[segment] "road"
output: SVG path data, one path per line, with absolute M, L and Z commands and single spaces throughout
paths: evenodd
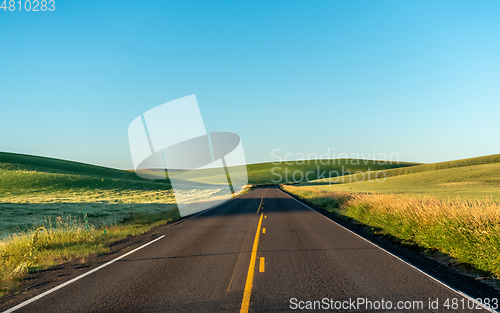
M 455 298 L 467 305 L 467 299 L 390 254 L 354 234 L 276 188 L 259 188 L 209 211 L 162 230 L 158 235 L 160 239 L 95 272 L 20 308 L 15 312 L 247 312 L 284 312 L 315 303 L 306 301 L 326 301 L 328 305 L 345 308 L 336 311 L 364 311 L 368 305 L 355 306 L 359 298 L 371 301 L 373 306 L 391 303 L 392 309 L 383 311 L 396 311 L 398 305 L 412 306 L 412 311 L 453 312 L 443 306 L 445 300 Z M 439 309 L 429 310 L 429 300 L 439 299 Z M 423 304 L 424 309 L 415 307 Z

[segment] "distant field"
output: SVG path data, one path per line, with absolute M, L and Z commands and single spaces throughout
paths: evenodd
M 486 157 L 417 166 L 406 168 L 387 170 L 388 177 L 382 182 L 377 182 L 372 175 L 368 182 L 368 174 L 363 182 L 361 175 L 343 177 L 345 183 L 340 179 L 338 183 L 330 185 L 324 181 L 317 181 L 316 183 L 304 184 L 317 190 L 326 191 L 338 191 L 372 193 L 391 193 L 400 194 L 404 193 L 416 195 L 428 195 L 440 198 L 456 197 L 467 198 L 479 198 L 490 197 L 494 200 L 500 201 L 500 155 Z
M 307 174 L 307 180 L 315 180 L 322 177 L 334 177 L 348 174 L 358 172 L 386 170 L 403 167 L 403 168 L 416 166 L 416 163 L 380 161 L 353 159 L 331 159 L 329 160 L 315 160 L 295 161 L 286 163 L 274 164 L 272 162 L 247 165 L 249 183 L 258 185 L 297 182 L 305 182 Z
M 166 199 L 173 200 L 169 184 L 153 181 L 143 181 L 118 178 L 71 173 L 60 173 L 53 171 L 47 171 L 43 169 L 35 169 L 8 163 L 0 163 L 0 202 L 21 203 L 79 202 L 133 203 L 152 203 L 157 202 L 164 203 Z
M 317 160 L 301 160 L 275 163 L 271 162 L 252 164 L 247 165 L 248 184 L 262 185 L 309 181 L 321 178 L 335 177 L 358 172 L 375 171 L 411 167 L 421 165 L 417 163 L 380 161 L 356 159 L 321 159 Z M 201 181 L 220 181 L 221 177 L 216 175 L 210 170 L 202 170 L 196 174 L 204 177 L 197 179 Z M 144 173 L 154 177 L 169 176 L 157 171 L 144 170 Z
M 82 223 L 85 214 L 88 218 L 88 222 L 97 226 L 107 225 L 122 221 L 133 213 L 157 213 L 169 211 L 176 208 L 173 194 L 168 181 L 153 181 L 141 179 L 134 173 L 68 161 L 47 158 L 6 153 L 0 153 L 0 238 L 15 232 L 28 231 L 40 226 L 47 226 L 58 217 L 65 219 L 79 219 Z
M 52 158 L 44 157 L 13 153 L 0 152 L 0 164 L 5 163 L 15 164 L 17 166 L 21 169 L 32 170 L 44 172 L 64 173 L 77 174 L 91 175 L 95 177 L 116 178 L 141 181 L 144 180 L 140 178 L 133 172 L 120 170 L 93 165 L 82 163 Z
M 62 202 L 77 203 L 87 202 L 96 203 L 173 203 L 173 197 L 168 180 L 153 181 L 140 178 L 135 173 L 80 163 L 41 157 L 30 156 L 0 152 L 0 203 L 58 203 Z
M 468 167 L 478 165 L 500 163 L 500 153 L 495 155 L 492 155 L 458 160 L 427 164 L 419 164 L 415 166 L 394 168 L 385 170 L 383 174 L 375 171 L 371 171 L 364 174 L 351 175 L 344 180 L 352 182 L 364 180 L 380 178 L 384 177 L 392 177 L 411 174 L 447 169 Z M 328 179 L 319 179 L 315 182 L 328 182 Z

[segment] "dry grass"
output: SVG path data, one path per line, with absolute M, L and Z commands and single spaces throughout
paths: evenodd
M 12 235 L 0 241 L 0 297 L 7 292 L 15 290 L 19 286 L 20 282 L 27 274 L 75 259 L 83 262 L 88 255 L 107 253 L 109 244 L 129 236 L 143 233 L 156 226 L 162 225 L 179 218 L 178 210 L 171 210 L 163 213 L 139 214 L 133 214 L 121 224 L 97 228 L 89 224 L 83 224 L 77 219 L 69 219 L 57 218 L 52 228 L 41 227 L 30 233 L 20 233 Z
M 419 197 L 417 196 L 386 194 L 354 194 L 342 192 L 324 192 L 311 188 L 284 186 L 285 190 L 298 196 L 328 211 L 352 218 L 366 225 L 376 228 L 379 232 L 422 247 L 431 250 L 437 250 L 450 256 L 462 263 L 470 265 L 495 277 L 500 279 L 500 204 L 488 198 L 471 200 L 458 198 L 452 199 L 439 199 L 428 196 Z

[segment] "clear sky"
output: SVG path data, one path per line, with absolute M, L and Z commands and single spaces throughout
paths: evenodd
M 56 0 L 56 10 L 52 12 L 0 12 L 0 150 L 55 157 L 120 168 L 132 168 L 127 136 L 128 125 L 136 117 L 159 104 L 196 93 L 207 131 L 233 131 L 241 136 L 248 163 L 276 160 L 270 153 L 275 148 L 275 155 L 316 153 L 381 154 L 397 153 L 402 161 L 433 162 L 500 153 L 500 1 L 158 1 Z

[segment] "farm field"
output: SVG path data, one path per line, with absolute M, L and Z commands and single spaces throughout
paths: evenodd
M 49 226 L 56 218 L 82 222 L 85 217 L 90 224 L 100 226 L 118 223 L 132 214 L 155 214 L 176 209 L 174 196 L 167 181 L 153 181 L 140 179 L 133 173 L 74 162 L 38 157 L 20 155 L 17 159 L 10 154 L 0 153 L 0 238 L 13 233 L 29 231 L 41 226 Z
M 320 159 L 318 160 L 302 160 L 277 163 L 270 162 L 247 165 L 248 173 L 248 180 L 250 184 L 255 184 L 260 185 L 299 182 L 313 181 L 323 177 L 335 177 L 345 175 L 351 173 L 371 171 L 387 170 L 399 168 L 410 168 L 420 164 L 416 163 L 400 162 L 379 161 L 356 159 Z
M 392 169 L 385 171 L 387 178 L 375 179 L 375 173 L 368 173 L 362 178 L 363 174 L 351 175 L 332 180 L 319 180 L 308 183 L 301 184 L 322 191 L 337 191 L 357 193 L 386 193 L 420 195 L 427 195 L 443 199 L 456 197 L 469 199 L 484 198 L 491 198 L 496 201 L 500 201 L 500 154 L 484 157 L 410 167 L 398 169 Z

